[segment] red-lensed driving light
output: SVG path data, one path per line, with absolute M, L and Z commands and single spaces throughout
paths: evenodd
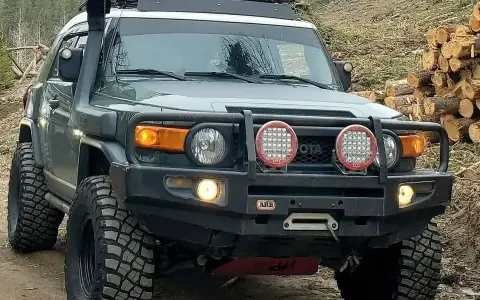
M 376 139 L 372 132 L 367 127 L 360 125 L 350 125 L 341 131 L 336 140 L 336 153 L 339 160 L 345 167 L 345 168 L 356 171 L 362 170 L 368 167 L 373 163 L 377 153 L 377 144 Z
M 259 130 L 256 137 L 256 151 L 259 158 L 266 166 L 277 168 L 280 168 L 285 166 L 292 162 L 296 155 L 298 147 L 298 142 L 297 137 L 293 129 L 287 124 L 281 121 L 270 121 L 262 126 Z

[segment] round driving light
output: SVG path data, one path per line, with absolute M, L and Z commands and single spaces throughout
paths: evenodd
M 373 162 L 377 153 L 377 145 L 376 140 L 372 132 L 367 127 L 360 125 L 350 125 L 341 131 L 336 140 L 336 153 L 339 160 L 347 169 L 360 171 L 370 166 Z
M 353 71 L 353 66 L 350 62 L 346 62 L 348 63 L 345 63 L 344 68 L 345 71 L 349 73 Z
M 61 54 L 62 58 L 67 60 L 71 58 L 72 56 L 73 55 L 71 50 L 67 48 L 63 49 L 62 48 Z
M 296 155 L 298 147 L 298 142 L 297 137 L 293 129 L 286 123 L 279 121 L 270 121 L 262 126 L 259 130 L 256 137 L 256 151 L 259 158 L 267 167 L 280 168 L 285 166 L 292 162 Z
M 209 165 L 213 165 L 218 163 L 222 161 L 226 153 L 226 143 L 224 138 L 222 134 L 218 131 L 214 129 L 210 128 L 205 128 L 198 131 L 194 136 L 191 143 L 191 149 L 193 156 L 196 160 L 202 164 Z
M 207 202 L 212 202 L 218 197 L 219 193 L 219 188 L 218 184 L 215 180 L 207 179 L 201 179 L 203 180 L 199 181 L 196 187 L 196 194 L 198 198 L 202 201 Z
M 395 140 L 392 136 L 388 134 L 384 134 L 383 137 L 384 141 L 384 145 L 387 161 L 387 168 L 391 168 L 397 161 L 399 156 L 399 146 Z M 374 163 L 377 167 L 380 167 L 379 156 L 380 156 L 377 150 L 377 154 Z
M 398 196 L 398 201 L 399 207 L 403 207 L 409 205 L 412 201 L 415 195 L 415 193 L 413 189 L 410 185 L 401 185 L 400 187 L 399 185 L 398 193 L 397 198 Z

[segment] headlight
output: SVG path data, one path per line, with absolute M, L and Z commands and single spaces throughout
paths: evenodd
M 193 156 L 199 163 L 208 165 L 212 165 L 217 164 L 222 161 L 225 156 L 226 152 L 226 144 L 225 139 L 222 134 L 218 131 L 214 129 L 210 128 L 205 128 L 198 131 L 193 137 L 191 143 L 191 149 Z
M 396 141 L 392 136 L 388 134 L 384 134 L 383 137 L 384 141 L 384 145 L 387 161 L 387 167 L 390 168 L 398 161 L 399 155 L 399 146 Z M 379 159 L 379 154 L 377 151 L 376 159 L 375 157 L 374 164 L 378 167 L 380 166 Z

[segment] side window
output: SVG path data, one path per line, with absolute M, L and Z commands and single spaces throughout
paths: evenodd
M 57 51 L 54 62 L 51 69 L 50 78 L 54 77 L 58 77 L 58 62 L 59 60 L 58 55 L 58 51 L 63 48 L 66 47 L 71 47 L 75 46 L 75 44 L 78 38 L 78 36 L 73 36 L 75 37 L 72 37 L 63 41 Z

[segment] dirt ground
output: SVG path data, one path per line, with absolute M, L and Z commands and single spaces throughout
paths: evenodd
M 61 231 L 57 245 L 54 250 L 27 255 L 19 255 L 12 252 L 7 241 L 7 224 L 6 220 L 8 183 L 11 150 L 15 144 L 16 132 L 21 111 L 21 103 L 20 98 L 23 87 L 4 93 L 0 93 L 0 112 L 2 119 L 0 126 L 0 281 L 1 300 L 16 300 L 20 299 L 31 300 L 58 300 L 66 298 L 64 287 L 63 260 L 63 246 L 64 224 Z M 328 270 L 321 270 L 316 276 L 308 277 L 249 277 L 240 279 L 226 289 L 220 288 L 226 279 L 206 277 L 190 274 L 180 274 L 169 280 L 158 281 L 156 287 L 156 299 L 190 300 L 197 299 L 232 299 L 282 299 L 297 300 L 316 299 L 320 300 L 341 299 L 338 293 L 336 284 Z M 464 274 L 478 274 L 478 270 L 473 269 L 462 263 L 456 261 L 453 251 L 448 251 L 444 261 L 445 267 L 444 284 L 441 285 L 441 292 L 437 299 L 448 300 L 480 299 L 476 292 L 480 292 L 480 288 L 472 283 L 480 282 L 479 278 L 468 276 Z

